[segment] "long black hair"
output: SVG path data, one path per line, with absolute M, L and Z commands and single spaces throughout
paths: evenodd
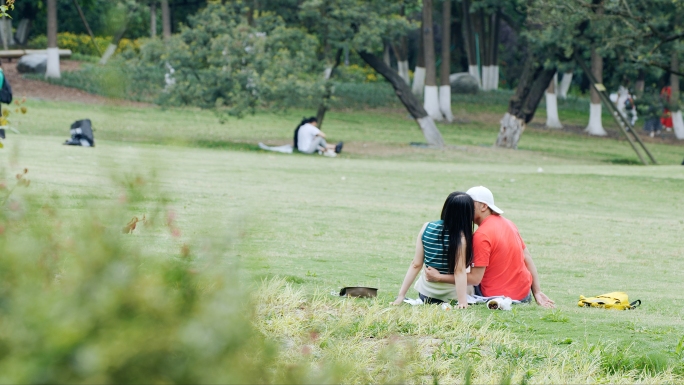
M 304 117 L 300 123 L 297 126 L 294 132 L 293 145 L 293 149 L 298 149 L 298 134 L 299 128 L 303 125 L 308 123 L 317 122 L 317 118 L 312 116 L 308 118 Z
M 461 246 L 461 233 L 465 238 L 466 243 L 465 266 L 469 266 L 473 261 L 472 243 L 474 208 L 474 203 L 472 199 L 468 194 L 461 192 L 453 192 L 447 198 L 442 209 L 441 218 L 443 222 L 442 245 L 448 260 L 449 271 L 453 273 L 458 265 L 458 250 Z M 444 247 L 446 234 L 448 234 L 448 248 Z

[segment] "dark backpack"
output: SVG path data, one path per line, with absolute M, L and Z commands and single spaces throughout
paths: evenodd
M 69 145 L 89 147 L 94 147 L 95 144 L 91 121 L 88 119 L 77 121 L 71 125 L 70 134 L 71 132 L 71 139 L 67 140 L 64 144 Z
M 0 103 L 11 104 L 13 99 L 12 90 L 7 78 L 6 74 L 3 81 L 2 86 L 0 89 Z

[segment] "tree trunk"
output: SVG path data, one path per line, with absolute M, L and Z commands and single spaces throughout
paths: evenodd
M 172 31 L 171 24 L 171 18 L 168 0 L 161 0 L 162 18 L 162 22 L 163 36 L 164 40 L 168 40 L 171 36 Z
M 47 65 L 45 74 L 46 78 L 61 78 L 60 67 L 60 60 L 57 42 L 57 0 L 47 0 L 47 38 L 48 42 L 47 55 Z
M 157 0 L 151 0 L 150 5 L 150 36 L 152 39 L 156 38 L 157 32 L 157 10 Z
M 393 87 L 397 96 L 410 114 L 417 122 L 428 144 L 435 147 L 441 148 L 445 145 L 443 139 L 433 120 L 427 113 L 423 107 L 397 72 L 385 65 L 381 59 L 369 52 L 365 51 L 359 51 L 360 57 L 376 71 L 382 75 Z
M 421 27 L 419 35 L 418 44 L 418 54 L 416 62 L 416 66 L 414 71 L 414 75 L 412 87 L 412 92 L 417 96 L 422 98 L 423 94 L 425 83 L 425 77 L 426 73 L 425 64 L 425 54 L 423 38 L 423 23 L 421 20 Z
M 462 22 L 463 28 L 464 43 L 466 47 L 466 51 L 468 62 L 468 72 L 480 82 L 479 71 L 477 65 L 476 50 L 475 46 L 474 29 L 472 23 L 472 15 L 470 12 L 470 0 L 463 0 L 462 2 L 463 24 Z
M 478 33 L 480 40 L 480 46 L 482 69 L 481 73 L 482 79 L 481 81 L 483 90 L 491 90 L 491 84 L 490 86 L 491 77 L 490 73 L 491 71 L 490 42 L 491 24 L 491 20 L 485 13 L 483 9 L 480 9 L 479 14 L 479 22 L 480 30 Z
M 499 42 L 501 11 L 497 10 L 492 16 L 493 19 L 492 24 L 492 40 L 490 49 L 491 49 L 490 53 L 491 57 L 490 66 L 490 90 L 498 90 L 499 80 L 498 52 Z
M 126 15 L 123 26 L 116 33 L 102 57 L 99 63 L 104 66 L 115 52 L 121 39 L 122 39 L 127 29 L 128 20 L 128 16 Z
M 534 55 L 530 54 L 526 60 L 515 94 L 511 98 L 508 111 L 501 120 L 500 132 L 496 142 L 496 146 L 507 148 L 517 148 L 518 142 L 526 126 L 533 118 L 537 107 L 549 84 L 556 72 L 555 68 L 547 69 L 543 67 L 542 61 L 538 60 Z
M 670 74 L 671 92 L 670 102 L 672 107 L 671 111 L 673 124 L 673 128 L 676 138 L 680 140 L 684 140 L 684 121 L 679 103 L 680 92 L 679 81 L 679 76 L 673 73 Z M 679 64 L 678 52 L 673 49 L 671 56 L 671 69 L 678 72 Z
M 561 81 L 559 89 L 557 93 L 559 97 L 563 99 L 567 99 L 567 94 L 571 85 L 573 76 L 573 72 L 569 71 L 564 73 Z
M 607 134 L 602 125 L 602 109 L 600 96 L 593 86 L 590 92 L 590 118 L 589 123 L 585 130 L 585 131 L 591 135 L 602 136 L 606 136 Z M 602 84 L 603 61 L 602 57 L 597 52 L 595 48 L 591 48 L 591 69 L 592 73 L 598 82 Z
M 551 81 L 546 91 L 546 106 L 547 114 L 546 127 L 554 129 L 562 129 L 563 127 L 560 121 L 558 113 L 556 92 L 557 74 L 556 74 Z
M 435 120 L 439 121 L 444 120 L 439 107 L 439 100 L 438 89 L 436 79 L 436 65 L 434 41 L 433 21 L 432 16 L 432 0 L 423 0 L 423 28 L 422 32 L 425 57 L 425 67 L 426 69 L 424 95 L 424 107 L 430 117 Z
M 335 61 L 332 67 L 328 70 L 326 69 L 325 75 L 326 79 L 325 88 L 325 92 L 323 96 L 321 104 L 319 106 L 316 116 L 319 128 L 322 128 L 324 118 L 327 111 L 329 107 L 329 101 L 332 95 L 333 88 L 333 84 L 331 80 L 330 80 L 334 74 L 335 71 L 340 64 L 342 59 L 343 49 L 339 49 L 336 55 Z
M 442 12 L 443 17 L 442 24 L 442 33 L 441 56 L 442 56 L 440 72 L 439 105 L 441 112 L 449 123 L 453 122 L 453 114 L 451 108 L 450 66 L 451 62 L 451 55 L 450 53 L 451 43 L 450 39 L 451 35 L 451 0 L 444 0 Z
M 408 45 L 406 35 L 400 38 L 399 44 L 392 44 L 392 48 L 394 52 L 395 56 L 397 60 L 397 67 L 399 75 L 404 79 L 407 84 L 410 84 L 409 72 L 408 55 Z
M 635 86 L 635 94 L 636 98 L 640 98 L 643 96 L 645 85 L 645 71 L 641 68 L 638 72 L 637 78 Z

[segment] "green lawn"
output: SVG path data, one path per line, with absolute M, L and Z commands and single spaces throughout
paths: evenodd
M 211 113 L 193 110 L 167 110 L 30 101 L 28 114 L 19 118 L 21 135 L 10 134 L 0 158 L 4 169 L 29 167 L 33 188 L 64 197 L 63 205 L 77 215 L 83 207 L 117 199 L 121 193 L 111 179 L 156 170 L 160 190 L 170 197 L 170 207 L 177 212 L 181 239 L 143 231 L 131 241 L 173 257 L 182 243 L 211 233 L 234 238 L 244 278 L 252 282 L 281 276 L 308 299 L 316 293 L 324 297 L 344 286 L 369 285 L 381 289 L 372 311 L 383 311 L 394 297 L 412 258 L 416 235 L 424 222 L 436 219 L 447 194 L 481 184 L 492 189 L 498 206 L 516 223 L 535 260 L 544 290 L 559 307 L 553 312 L 533 306 L 518 306 L 514 312 L 492 312 L 479 305 L 468 309 L 467 321 L 501 330 L 521 340 L 584 352 L 600 343 L 618 348 L 608 361 L 626 349 L 630 357 L 642 357 L 657 352 L 667 364 L 657 370 L 679 373 L 667 381 L 683 381 L 684 356 L 677 346 L 684 337 L 684 309 L 679 302 L 684 256 L 684 167 L 678 165 L 684 155 L 684 145 L 650 144 L 660 166 L 614 165 L 625 159 L 637 160 L 626 142 L 532 129 L 524 134 L 518 152 L 490 148 L 498 129 L 493 117 L 503 113 L 506 106 L 454 106 L 456 115 L 471 119 L 468 123 L 439 126 L 450 148 L 442 151 L 411 148 L 407 142 L 423 140 L 414 122 L 398 111 L 330 112 L 323 128 L 333 140 L 345 140 L 350 150 L 338 158 L 268 153 L 254 148 L 258 140 L 273 144 L 288 142 L 297 120 L 305 111 L 259 114 L 220 125 Z M 577 308 L 578 297 L 621 290 L 644 303 L 638 310 L 621 312 Z M 72 120 L 90 117 L 96 129 L 97 148 L 62 147 Z M 416 312 L 408 307 L 392 310 L 395 318 L 408 317 Z M 566 111 L 569 120 L 582 118 L 576 112 Z M 631 373 L 620 381 L 631 382 L 639 380 Z M 435 307 L 425 312 L 442 312 Z

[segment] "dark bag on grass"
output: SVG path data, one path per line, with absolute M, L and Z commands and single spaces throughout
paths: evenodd
M 71 139 L 67 140 L 64 144 L 67 145 L 71 145 L 87 147 L 94 147 L 95 145 L 91 122 L 88 118 L 84 120 L 76 121 L 71 126 L 70 132 L 71 134 Z
M 0 89 L 0 102 L 3 103 L 7 104 L 11 104 L 13 99 L 12 90 L 6 76 L 4 76 L 4 80 L 3 81 L 2 86 Z

